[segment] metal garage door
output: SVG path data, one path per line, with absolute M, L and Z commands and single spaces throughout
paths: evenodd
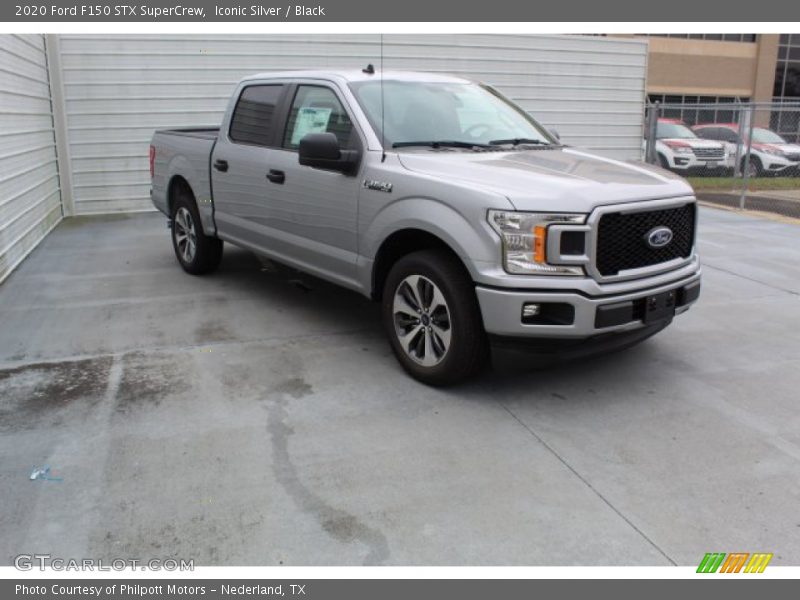
M 0 35 L 0 282 L 37 245 L 62 217 L 59 184 L 44 39 L 42 35 Z
M 267 70 L 364 66 L 369 62 L 379 64 L 380 48 L 378 35 L 169 36 L 62 36 L 60 42 L 76 213 L 149 210 L 148 143 L 155 128 L 169 126 L 214 125 L 219 122 L 233 85 L 241 76 Z M 646 42 L 585 36 L 458 35 L 388 35 L 384 37 L 385 69 L 408 69 L 454 73 L 496 85 L 549 126 L 557 128 L 567 143 L 596 149 L 618 158 L 639 158 L 640 152 L 646 70 Z

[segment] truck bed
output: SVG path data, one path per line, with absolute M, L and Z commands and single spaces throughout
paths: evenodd
M 210 159 L 220 131 L 220 127 L 191 127 L 187 128 L 161 129 L 156 131 L 152 139 L 154 176 L 152 180 L 151 199 L 156 207 L 169 216 L 170 208 L 167 196 L 171 179 L 175 172 L 173 165 L 180 165 L 178 173 L 188 183 L 196 198 L 204 200 L 200 204 L 201 217 L 205 231 L 213 231 L 210 172 Z
M 217 139 L 220 127 L 198 127 L 196 128 L 186 128 L 164 129 L 155 130 L 157 134 L 173 135 L 197 138 L 213 141 Z

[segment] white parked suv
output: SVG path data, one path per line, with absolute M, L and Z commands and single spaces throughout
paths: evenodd
M 674 119 L 658 119 L 656 133 L 656 150 L 659 164 L 664 168 L 684 174 L 694 173 L 709 174 L 715 171 L 721 171 L 732 168 L 735 152 L 731 155 L 726 149 L 725 145 L 719 142 L 701 139 L 681 121 Z M 646 152 L 646 139 L 643 146 Z
M 759 176 L 768 174 L 795 175 L 800 174 L 800 145 L 789 143 L 776 133 L 766 128 L 754 127 L 752 133 L 752 144 L 750 152 L 749 176 Z M 747 145 L 747 138 L 743 141 L 739 135 L 739 125 L 735 123 L 698 124 L 691 129 L 701 138 L 721 141 L 727 145 L 729 154 L 736 154 L 737 146 L 741 146 L 740 157 L 743 167 Z

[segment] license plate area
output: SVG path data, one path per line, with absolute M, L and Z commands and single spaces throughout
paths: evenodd
M 674 317 L 676 309 L 696 301 L 700 292 L 700 284 L 698 280 L 688 285 L 663 292 L 630 300 L 605 304 L 598 306 L 595 315 L 595 329 L 602 329 L 624 325 L 635 322 L 649 324 L 667 321 Z
M 657 294 L 651 295 L 644 298 L 642 307 L 643 315 L 642 319 L 644 323 L 651 323 L 670 319 L 674 317 L 676 305 L 677 290 L 671 290 Z

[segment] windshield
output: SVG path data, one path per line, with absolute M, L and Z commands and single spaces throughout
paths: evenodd
M 381 123 L 385 128 L 382 138 L 385 147 L 409 145 L 415 142 L 448 142 L 456 146 L 515 144 L 557 144 L 556 140 L 540 125 L 520 108 L 507 101 L 489 88 L 477 84 L 384 80 L 382 94 L 380 79 L 351 83 L 350 86 L 377 135 L 381 137 Z M 382 97 L 384 105 L 382 116 L 381 105 Z
M 682 124 L 667 122 L 658 122 L 657 127 L 657 133 L 656 137 L 659 139 L 693 139 L 697 138 L 694 132 Z
M 786 142 L 783 138 L 771 130 L 760 128 L 754 128 L 752 136 L 754 142 L 758 143 L 779 144 L 785 144 Z

